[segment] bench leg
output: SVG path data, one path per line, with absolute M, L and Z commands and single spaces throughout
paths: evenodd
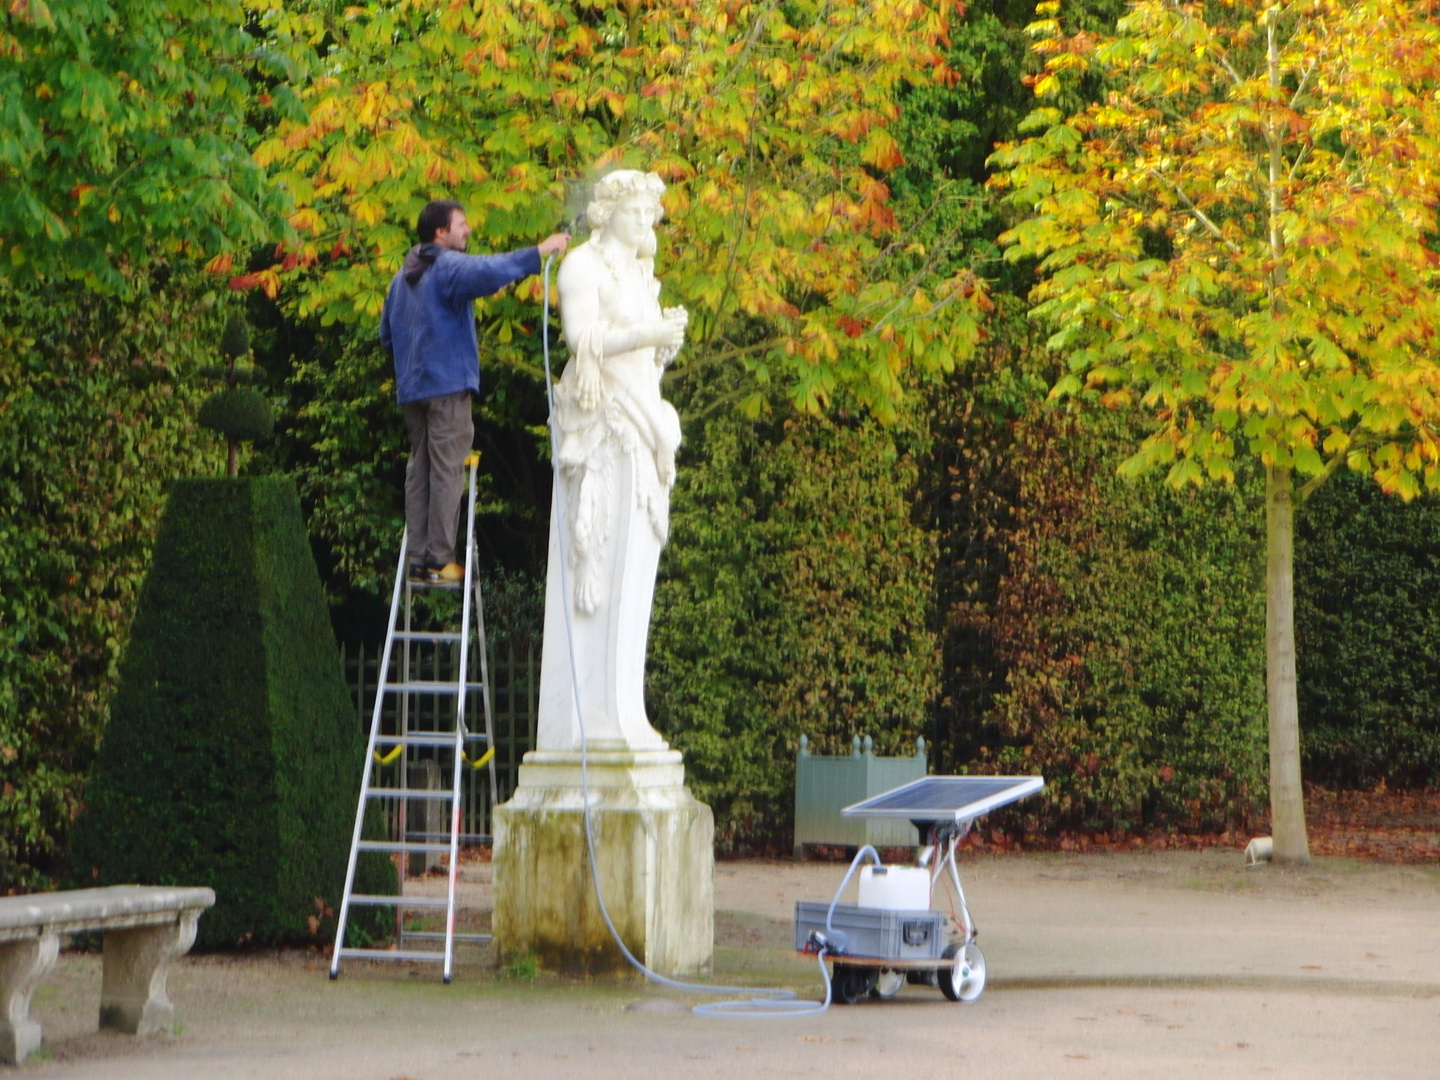
M 173 1029 L 175 1010 L 167 995 L 168 963 L 187 952 L 195 940 L 199 912 L 182 912 L 176 922 L 168 925 L 105 931 L 103 939 L 103 977 L 99 1025 L 131 1034 L 142 1035 Z
M 0 998 L 4 1011 L 0 1023 L 0 1060 L 10 1064 L 19 1064 L 42 1043 L 41 1025 L 29 1017 L 29 1009 L 33 993 L 41 978 L 55 966 L 60 942 L 58 933 L 50 933 L 34 939 L 0 944 Z

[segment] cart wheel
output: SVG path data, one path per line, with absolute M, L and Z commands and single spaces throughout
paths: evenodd
M 894 997 L 906 983 L 906 976 L 904 972 L 886 969 L 880 972 L 871 992 L 876 997 L 882 1000 L 887 1000 Z
M 867 996 L 872 986 L 873 973 L 863 968 L 841 965 L 836 965 L 831 978 L 831 993 L 833 1001 L 844 1004 L 855 1004 Z
M 939 973 L 940 990 L 948 1000 L 970 1002 L 976 1000 L 983 992 L 986 975 L 986 964 L 984 956 L 978 945 L 956 943 L 946 947 L 943 957 L 954 961 L 948 971 L 943 969 Z

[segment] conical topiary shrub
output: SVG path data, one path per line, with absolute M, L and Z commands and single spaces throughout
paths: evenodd
M 285 477 L 179 480 L 173 484 L 135 619 L 106 733 L 71 849 L 71 884 L 206 884 L 216 890 L 217 904 L 199 923 L 201 946 L 324 938 L 340 901 L 365 743 L 344 680 L 294 486 Z M 394 892 L 394 870 L 383 854 L 362 859 L 359 892 Z

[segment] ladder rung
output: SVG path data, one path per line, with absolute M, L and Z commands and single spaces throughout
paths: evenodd
M 371 798 L 401 798 L 419 800 L 452 800 L 454 796 L 451 791 L 436 789 L 408 789 L 371 787 L 366 795 Z
M 382 692 L 396 692 L 442 694 L 452 694 L 460 692 L 458 681 L 412 681 L 403 683 L 387 683 L 382 687 Z M 484 684 L 480 682 L 467 682 L 464 688 L 468 691 L 478 691 L 483 690 Z
M 426 940 L 444 940 L 446 936 L 444 932 L 432 931 L 404 931 L 401 936 L 407 939 Z M 454 933 L 453 940 L 458 943 L 483 943 L 492 941 L 492 935 L 486 934 L 462 933 Z
M 493 843 L 493 836 L 486 834 L 460 834 L 458 840 L 461 845 L 486 844 Z M 448 841 L 450 833 L 411 832 L 407 831 L 406 836 L 410 838 L 419 838 L 432 839 L 439 838 Z
M 462 635 L 457 632 L 413 631 L 395 631 L 392 637 L 396 640 L 405 640 L 415 642 L 428 642 L 435 643 L 458 642 L 462 641 Z
M 399 735 L 380 735 L 376 737 L 376 745 L 397 746 L 395 745 L 450 747 L 454 746 L 455 738 L 453 733 L 438 732 L 434 733 Z M 487 741 L 485 734 L 467 733 L 464 737 L 466 742 Z
M 452 590 L 457 591 L 463 589 L 463 582 L 422 582 L 407 580 L 407 589 L 412 591 L 435 590 Z
M 444 951 L 431 951 L 388 949 L 377 949 L 346 947 L 339 951 L 340 958 L 416 961 L 444 961 L 445 955 Z
M 358 845 L 358 850 L 397 853 L 425 853 L 448 854 L 450 850 L 450 844 L 443 844 L 361 840 Z
M 449 907 L 447 898 L 391 896 L 383 895 L 353 894 L 350 899 L 351 904 L 371 906 L 386 906 L 444 908 Z

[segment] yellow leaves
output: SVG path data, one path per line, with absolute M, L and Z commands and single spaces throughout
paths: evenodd
M 1348 449 L 1352 441 L 1349 433 L 1338 426 L 1332 426 L 1329 431 L 1322 445 L 1324 452 L 1331 455 L 1343 453 Z
M 280 287 L 280 280 L 279 273 L 273 268 L 267 268 L 260 271 L 249 273 L 231 278 L 228 284 L 230 289 L 236 291 L 247 291 L 258 287 L 264 292 L 266 296 L 272 299 L 279 295 Z
M 206 272 L 217 275 L 229 273 L 233 267 L 233 259 L 230 254 L 226 253 L 214 257 L 207 262 L 204 268 Z
M 272 137 L 261 142 L 253 152 L 254 160 L 262 167 L 268 167 L 282 159 L 286 149 L 286 143 L 279 137 Z
M 1079 376 L 1071 372 L 1059 379 L 1047 394 L 1047 401 L 1053 402 L 1079 393 L 1083 385 Z
M 1100 404 L 1106 408 L 1115 409 L 1131 406 L 1134 400 L 1133 395 L 1129 388 L 1123 387 L 1104 393 L 1100 397 Z
M 349 203 L 349 210 L 352 216 L 363 225 L 372 226 L 384 221 L 387 213 L 384 205 L 377 200 L 367 196 L 356 199 Z
M 268 298 L 273 299 L 279 294 L 281 284 L 278 272 L 267 268 L 256 273 L 256 278 L 260 288 Z
M 323 229 L 323 220 L 318 212 L 312 207 L 303 207 L 290 216 L 289 221 L 292 227 L 299 231 L 308 231 L 317 236 Z
M 388 119 L 390 113 L 398 108 L 400 99 L 390 91 L 389 83 L 383 81 L 377 81 L 361 88 L 360 101 L 354 111 L 355 117 L 363 127 L 377 127 L 383 119 Z
M 862 152 L 862 159 L 868 164 L 880 170 L 888 171 L 904 164 L 904 157 L 895 138 L 884 128 L 876 128 L 871 131 Z
M 658 159 L 651 164 L 650 169 L 669 183 L 678 183 L 692 178 L 698 174 L 695 167 L 687 161 L 677 156 L 666 156 Z
M 622 118 L 627 112 L 627 100 L 625 94 L 607 88 L 601 90 L 599 96 L 605 103 L 615 117 Z
M 377 289 L 370 289 L 360 293 L 355 297 L 354 306 L 361 313 L 378 320 L 383 308 L 385 295 L 384 291 Z
M 1318 435 L 1314 426 L 1303 416 L 1291 418 L 1286 428 L 1286 434 L 1291 444 L 1313 447 Z
M 1036 97 L 1047 97 L 1058 93 L 1062 88 L 1060 80 L 1056 75 L 1049 71 L 1037 78 L 1034 84 L 1034 93 Z

